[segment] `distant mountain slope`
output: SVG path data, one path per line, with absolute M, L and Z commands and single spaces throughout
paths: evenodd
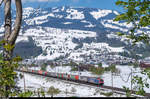
M 16 53 L 20 55 L 24 58 L 28 58 L 32 56 L 36 57 L 38 59 L 50 59 L 52 60 L 60 57 L 65 59 L 84 60 L 83 55 L 87 56 L 91 54 L 92 53 L 97 54 L 101 54 L 104 52 L 102 51 L 111 52 L 116 52 L 123 56 L 129 56 L 130 49 L 132 48 L 126 39 L 122 37 L 118 37 L 115 32 L 119 32 L 128 33 L 129 28 L 132 28 L 132 24 L 127 24 L 124 22 L 115 22 L 112 20 L 116 17 L 115 16 L 119 14 L 117 11 L 101 9 L 93 8 L 76 8 L 65 6 L 61 6 L 63 7 L 48 8 L 40 9 L 35 9 L 30 7 L 26 8 L 24 8 L 23 13 L 23 17 L 22 30 L 21 30 L 19 38 L 17 39 L 17 43 L 15 53 L 16 55 Z M 149 51 L 150 47 L 146 47 L 141 43 L 139 43 L 139 45 L 132 49 L 134 50 L 139 54 L 143 55 L 146 57 L 150 55 Z M 4 30 L 3 25 L 3 24 L 1 24 L 0 31 L 2 34 Z M 150 28 L 148 27 L 143 30 L 149 32 Z M 142 31 L 138 31 L 139 34 Z M 15 18 L 15 15 L 12 17 Z M 11 12 L 15 13 L 15 11 Z M 126 55 L 122 54 L 125 53 Z M 3 20 L 5 19 L 0 19 Z

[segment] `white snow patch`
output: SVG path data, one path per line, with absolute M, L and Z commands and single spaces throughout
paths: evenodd
M 84 19 L 84 16 L 83 12 L 78 12 L 78 10 L 72 9 L 67 9 L 67 11 L 66 11 L 68 14 L 66 18 L 69 19 Z
M 120 15 L 117 11 L 113 11 L 114 14 L 119 15 Z
M 93 16 L 96 20 L 109 14 L 110 13 L 112 13 L 112 10 L 100 10 L 100 9 L 97 11 L 90 12 L 91 16 L 92 14 Z
M 72 24 L 72 22 L 65 22 L 62 24 Z
M 111 47 L 106 43 L 93 43 L 93 42 L 90 44 L 84 43 L 83 45 L 83 49 L 84 47 L 89 48 L 97 48 L 103 50 L 106 48 L 109 50 L 111 51 L 109 52 L 123 52 L 124 51 L 123 48 L 125 47 Z
M 30 41 L 29 40 L 28 37 L 24 36 L 18 36 L 17 40 L 16 41 L 17 43 L 21 41 L 26 42 Z

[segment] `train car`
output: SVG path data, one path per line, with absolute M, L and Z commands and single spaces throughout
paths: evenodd
M 88 80 L 89 83 L 98 84 L 99 85 L 103 85 L 104 83 L 103 79 L 93 77 L 89 77 Z
M 39 70 L 33 70 L 33 73 L 39 74 L 38 71 Z
M 54 77 L 56 77 L 56 73 L 54 72 L 47 72 L 47 76 Z
M 61 77 L 60 73 L 56 73 L 57 76 L 55 77 L 60 78 Z
M 57 77 L 63 79 L 63 74 L 62 73 L 58 73 Z
M 95 84 L 99 84 L 99 80 L 97 78 L 93 77 L 88 77 L 88 82 L 91 83 Z
M 63 74 L 63 79 L 64 79 L 68 80 L 69 78 L 68 79 L 68 74 L 66 73 Z
M 35 70 L 31 70 L 32 74 L 34 71 Z
M 73 80 L 77 80 L 75 81 L 79 80 L 79 75 L 70 75 L 70 79 Z
M 99 80 L 99 84 L 102 85 L 104 84 L 104 80 L 100 78 L 96 78 Z
M 42 75 L 47 75 L 47 72 L 46 71 L 42 71 Z
M 68 79 L 70 79 L 70 74 L 68 74 Z
M 42 70 L 38 70 L 38 74 L 42 75 L 43 73 L 43 71 Z
M 63 79 L 64 74 L 62 72 L 61 77 Z
M 34 70 L 30 69 L 27 70 L 30 72 L 34 72 Z
M 79 80 L 84 82 L 88 82 L 88 77 L 86 76 L 81 76 L 80 75 Z
M 45 71 L 44 75 L 47 75 L 47 71 Z
M 72 75 L 65 73 L 61 73 L 49 72 L 40 70 L 36 70 L 29 69 L 25 70 L 24 71 L 32 72 L 36 74 L 45 75 L 52 77 L 59 78 L 67 80 L 80 81 L 81 81 L 85 82 L 99 85 L 103 85 L 104 84 L 104 80 L 100 78 L 93 77 L 83 76 L 76 75 Z

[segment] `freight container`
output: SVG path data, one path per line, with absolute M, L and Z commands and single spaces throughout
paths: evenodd
M 42 71 L 42 74 L 45 75 L 48 73 L 46 71 Z
M 57 72 L 57 78 L 59 78 L 59 74 Z
M 70 75 L 70 79 L 75 80 L 79 80 L 79 76 L 77 75 Z
M 42 74 L 45 75 L 45 71 L 43 71 Z
M 57 77 L 60 78 L 61 78 L 61 74 L 59 73 L 57 73 Z
M 44 75 L 47 75 L 47 72 L 45 70 Z
M 47 72 L 47 75 L 52 77 L 56 77 L 57 76 L 56 73 L 52 72 Z
M 51 72 L 47 72 L 47 76 L 51 76 L 50 77 L 52 76 Z
M 70 79 L 70 75 L 68 73 L 68 79 Z
M 79 79 L 81 81 L 87 82 L 88 81 L 88 77 L 86 76 L 80 76 Z
M 63 74 L 63 78 L 66 79 L 68 79 L 68 75 L 67 74 Z
M 60 78 L 63 78 L 63 74 L 60 74 Z
M 33 72 L 37 74 L 38 74 L 38 70 L 34 70 Z
M 38 73 L 41 74 L 44 72 L 40 70 L 39 69 Z
M 31 69 L 27 69 L 27 72 L 32 72 L 32 70 Z

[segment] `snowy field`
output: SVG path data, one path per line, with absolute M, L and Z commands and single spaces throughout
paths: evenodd
M 54 97 L 71 97 L 75 96 L 76 97 L 107 97 L 105 96 L 100 94 L 100 92 L 112 92 L 110 91 L 103 91 L 96 87 L 92 86 L 81 85 L 76 83 L 70 83 L 72 84 L 65 82 L 67 81 L 62 81 L 57 79 L 45 77 L 43 79 L 43 76 L 33 75 L 25 73 L 24 76 L 25 74 L 25 80 L 26 90 L 28 90 L 37 91 L 39 87 L 40 88 L 43 88 L 45 92 L 47 92 L 49 87 L 51 86 L 55 86 L 54 87 L 59 89 L 61 91 L 58 95 L 54 95 Z M 24 80 L 22 79 L 21 78 L 18 82 L 18 86 L 22 88 L 23 91 L 24 89 Z M 126 97 L 123 95 L 113 94 L 111 97 Z M 46 97 L 51 97 L 51 95 L 47 94 L 46 93 Z M 73 92 L 72 92 L 72 88 L 73 88 L 77 91 Z M 67 89 L 67 93 L 66 95 L 66 91 Z
M 73 84 L 69 84 L 62 82 L 62 81 L 51 78 L 44 78 L 42 77 L 29 74 L 25 74 L 26 84 L 29 88 L 36 89 L 41 87 L 48 88 L 51 86 L 55 86 L 53 87 L 58 88 L 61 90 L 61 93 L 55 96 L 62 97 L 69 97 L 73 96 L 82 97 L 105 97 L 105 96 L 100 94 L 100 93 L 95 94 L 97 88 L 88 87 L 79 85 L 80 84 L 75 85 Z M 131 79 L 130 72 L 131 74 L 131 69 L 135 72 L 139 72 L 141 71 L 140 68 L 136 68 L 136 69 L 131 66 L 125 66 L 127 65 L 122 66 L 118 65 L 115 67 L 118 68 L 120 70 L 120 74 L 118 75 L 113 75 L 113 86 L 116 87 L 123 88 L 124 85 L 130 89 L 131 89 Z M 66 73 L 71 74 L 77 74 L 78 76 L 79 72 L 77 71 L 71 71 L 71 66 L 59 66 L 52 68 L 49 65 L 47 68 L 47 71 L 52 72 Z M 104 84 L 110 86 L 112 86 L 112 83 L 111 72 L 107 72 L 100 76 L 104 79 Z M 86 71 L 80 71 L 80 75 L 83 76 L 88 76 L 97 77 L 100 75 L 95 75 L 90 72 Z M 74 87 L 77 91 L 74 93 L 72 93 L 70 92 L 72 87 Z M 23 87 L 23 80 L 20 80 L 19 82 L 19 86 Z M 29 69 L 33 69 L 40 70 L 40 67 L 33 67 Z M 137 75 L 140 76 L 145 77 L 138 73 L 133 73 L 133 76 Z M 150 92 L 150 88 L 145 88 L 146 92 Z M 71 94 L 64 94 L 67 89 Z M 103 64 L 103 67 L 107 67 L 109 65 Z M 116 97 L 120 97 L 121 96 L 115 95 Z M 134 85 L 132 85 L 132 88 L 134 88 Z M 148 82 L 150 83 L 150 79 Z M 45 90 L 47 90 L 46 88 Z

